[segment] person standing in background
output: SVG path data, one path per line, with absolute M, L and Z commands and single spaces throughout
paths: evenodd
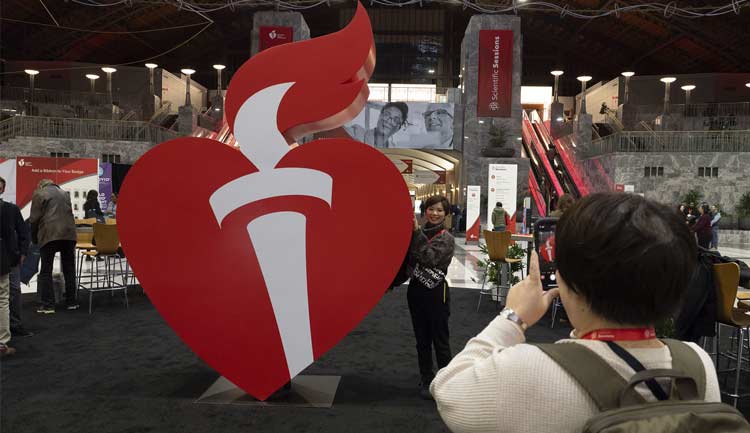
M 496 206 L 493 210 L 491 217 L 491 221 L 493 226 L 493 231 L 497 231 L 502 232 L 506 231 L 509 218 L 507 212 L 503 208 L 502 202 L 497 202 Z
M 699 209 L 699 216 L 694 225 L 689 229 L 697 235 L 698 245 L 703 248 L 708 249 L 710 245 L 712 232 L 711 225 L 711 218 L 709 206 L 703 203 Z
M 722 216 L 719 210 L 716 205 L 711 207 L 712 218 L 711 223 L 711 230 L 712 236 L 711 238 L 710 249 L 717 249 L 718 247 L 719 233 L 718 235 L 719 226 L 719 222 Z
M 117 205 L 117 194 L 113 192 L 111 196 L 111 200 L 107 206 L 106 215 L 108 218 L 112 218 L 115 219 L 116 217 Z
M 98 223 L 104 223 L 104 215 L 101 209 L 99 201 L 99 193 L 95 190 L 89 190 L 86 196 L 86 201 L 83 206 L 84 214 L 84 218 L 95 218 Z
M 61 256 L 61 264 L 66 286 L 66 306 L 68 310 L 74 310 L 79 308 L 76 298 L 75 247 L 77 236 L 74 216 L 69 195 L 51 180 L 45 178 L 39 182 L 37 190 L 33 194 L 30 219 L 32 240 L 40 247 L 41 267 L 38 278 L 38 286 L 41 299 L 41 304 L 37 310 L 38 314 L 55 314 L 55 297 L 52 284 L 52 274 L 54 258 L 58 251 Z
M 16 352 L 14 348 L 8 346 L 11 336 L 10 316 L 11 280 L 12 278 L 20 293 L 19 270 L 18 266 L 22 264 L 28 249 L 28 236 L 25 230 L 25 225 L 19 209 L 15 204 L 3 201 L 0 197 L 0 357 L 12 355 Z M 0 195 L 5 192 L 6 181 L 0 176 Z M 10 274 L 14 274 L 13 279 Z

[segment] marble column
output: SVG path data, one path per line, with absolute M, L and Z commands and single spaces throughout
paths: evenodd
M 461 99 L 465 106 L 463 143 L 462 144 L 463 164 L 461 186 L 478 185 L 482 186 L 482 195 L 486 197 L 488 184 L 488 164 L 518 164 L 518 185 L 517 203 L 523 203 L 523 198 L 529 195 L 528 185 L 529 159 L 521 157 L 521 125 L 522 115 L 521 100 L 522 49 L 521 18 L 516 16 L 500 15 L 475 15 L 469 21 L 462 44 L 461 55 L 462 92 Z M 513 30 L 513 48 L 511 113 L 510 117 L 478 117 L 477 111 L 479 62 L 479 30 Z M 505 131 L 505 147 L 513 150 L 513 157 L 501 158 L 482 156 L 482 149 L 488 145 L 490 129 L 493 125 Z M 486 217 L 486 202 L 483 202 L 480 214 L 483 222 Z
M 251 57 L 259 52 L 260 40 L 260 27 L 265 26 L 293 27 L 293 37 L 294 41 L 298 41 L 310 39 L 310 30 L 302 14 L 298 12 L 259 11 L 254 13 L 253 18 L 253 28 L 251 36 Z

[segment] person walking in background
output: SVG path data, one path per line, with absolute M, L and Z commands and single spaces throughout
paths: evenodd
M 38 286 L 41 299 L 41 304 L 37 310 L 38 313 L 49 314 L 55 313 L 55 298 L 52 283 L 52 274 L 54 258 L 57 252 L 60 252 L 62 269 L 65 281 L 66 309 L 71 310 L 80 308 L 76 298 L 75 247 L 77 236 L 74 216 L 69 195 L 49 179 L 44 179 L 39 182 L 37 190 L 33 194 L 30 219 L 32 239 L 40 248 L 41 266 L 38 278 Z
M 493 227 L 493 231 L 497 231 L 502 232 L 506 231 L 509 222 L 509 218 L 508 213 L 504 210 L 501 202 L 497 202 L 495 207 L 491 215 L 491 220 Z
M 457 204 L 453 204 L 451 208 L 451 213 L 453 217 L 452 220 L 452 227 L 451 229 L 453 233 L 455 233 L 459 231 L 459 227 L 461 215 L 461 209 Z
M 559 218 L 564 214 L 564 212 L 575 204 L 575 198 L 570 194 L 563 194 L 558 201 L 556 210 L 552 211 L 549 216 Z
M 712 220 L 711 221 L 711 233 L 712 233 L 710 245 L 710 249 L 718 249 L 719 232 L 718 234 L 719 226 L 719 222 L 722 216 L 719 210 L 716 205 L 711 207 Z
M 445 217 L 450 208 L 449 202 L 445 197 L 438 195 L 427 199 L 425 203 L 427 210 L 426 222 L 421 228 L 415 217 L 413 234 L 409 249 L 408 272 L 410 279 L 407 295 L 409 309 L 415 334 L 419 368 L 421 377 L 420 388 L 420 397 L 430 400 L 429 386 L 434 377 L 432 350 L 434 346 L 438 369 L 445 367 L 450 361 L 452 356 L 449 341 L 450 295 L 446 277 L 453 256 L 455 245 L 454 238 L 444 226 Z
M 83 206 L 84 214 L 84 218 L 94 218 L 100 223 L 104 223 L 104 215 L 101 209 L 99 201 L 99 193 L 95 190 L 89 190 L 86 196 L 86 201 Z
M 711 222 L 712 218 L 710 214 L 710 210 L 708 205 L 704 204 L 699 209 L 699 216 L 696 221 L 691 227 L 691 231 L 696 234 L 699 246 L 706 249 L 710 247 L 712 233 Z
M 19 265 L 22 264 L 28 249 L 28 236 L 24 222 L 19 209 L 15 204 L 3 201 L 2 196 L 5 190 L 6 181 L 0 176 L 0 357 L 15 354 L 15 349 L 8 346 L 11 336 L 11 317 L 10 313 L 11 291 L 16 289 L 19 293 L 14 297 L 13 301 L 20 302 L 20 282 Z M 16 311 L 20 323 L 20 307 Z
M 420 204 L 419 209 L 420 207 L 420 218 L 423 218 L 425 215 L 426 208 L 425 205 L 425 201 L 421 201 Z

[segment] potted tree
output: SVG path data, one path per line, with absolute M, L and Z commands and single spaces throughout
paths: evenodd
M 746 192 L 741 196 L 738 204 L 736 208 L 736 212 L 738 215 L 738 228 L 741 230 L 750 230 L 750 192 Z

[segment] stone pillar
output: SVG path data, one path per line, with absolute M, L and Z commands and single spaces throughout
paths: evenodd
M 260 27 L 265 26 L 293 27 L 293 41 L 298 41 L 310 39 L 310 30 L 302 14 L 298 12 L 259 11 L 254 13 L 253 18 L 253 28 L 251 36 L 251 57 L 259 52 L 260 42 Z
M 198 113 L 193 106 L 180 106 L 178 110 L 178 132 L 182 135 L 190 135 L 197 126 L 197 119 Z
M 528 186 L 529 160 L 521 157 L 521 129 L 522 111 L 520 97 L 521 90 L 522 52 L 521 17 L 502 15 L 475 15 L 469 21 L 462 44 L 461 54 L 462 92 L 461 100 L 465 104 L 464 129 L 462 148 L 462 157 L 461 189 L 467 185 L 481 185 L 482 195 L 486 197 L 488 184 L 488 164 L 518 164 L 518 186 L 517 203 L 523 203 L 523 198 L 529 195 Z M 477 113 L 479 61 L 479 30 L 513 30 L 513 45 L 511 117 L 487 117 L 479 118 Z M 488 145 L 490 127 L 494 126 L 505 131 L 505 146 L 509 155 L 503 158 L 483 156 L 482 149 Z M 486 220 L 486 202 L 482 202 L 481 221 Z

